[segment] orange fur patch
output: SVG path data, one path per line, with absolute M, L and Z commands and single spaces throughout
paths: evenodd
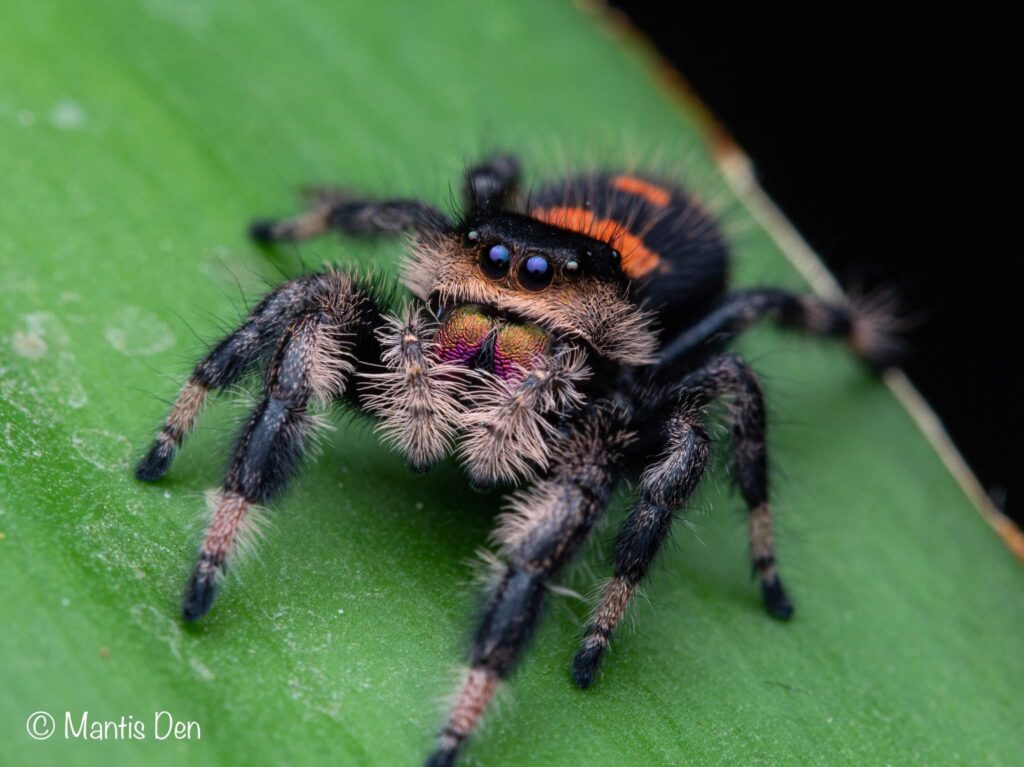
M 641 178 L 625 175 L 621 175 L 612 178 L 612 186 L 621 191 L 641 197 L 657 207 L 666 207 L 671 199 L 671 195 L 667 190 Z
M 577 207 L 554 207 L 531 211 L 534 217 L 551 225 L 577 232 L 598 240 L 615 245 L 622 255 L 622 269 L 629 278 L 636 279 L 645 276 L 657 267 L 661 260 L 660 255 L 646 247 L 642 239 L 633 234 L 618 221 L 608 218 L 599 218 L 586 209 Z

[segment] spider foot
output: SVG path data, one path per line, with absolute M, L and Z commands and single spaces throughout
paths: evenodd
M 424 763 L 424 767 L 453 767 L 457 754 L 457 750 L 450 750 L 442 748 L 437 748 Z
M 268 219 L 255 220 L 250 224 L 248 232 L 251 239 L 255 242 L 262 244 L 270 244 L 280 239 L 276 233 L 276 221 Z
M 190 578 L 186 587 L 182 611 L 182 616 L 185 621 L 190 622 L 197 620 L 205 615 L 211 608 L 215 597 L 217 587 L 215 573 L 204 571 L 201 567 L 197 567 Z
M 588 689 L 593 682 L 604 655 L 605 645 L 588 642 L 576 654 L 573 661 L 572 670 L 573 677 L 577 685 L 582 689 Z
M 767 611 L 770 615 L 780 620 L 788 620 L 792 618 L 794 611 L 794 607 L 787 594 L 780 580 L 777 575 L 768 580 L 763 580 L 761 584 L 763 600 Z
M 168 441 L 158 439 L 136 466 L 135 473 L 136 478 L 142 481 L 152 482 L 161 478 L 169 468 L 175 454 L 175 446 Z

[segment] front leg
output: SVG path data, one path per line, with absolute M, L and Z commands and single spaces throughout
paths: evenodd
M 280 341 L 267 367 L 262 401 L 255 408 L 241 431 L 221 489 L 216 493 L 213 515 L 201 546 L 197 564 L 186 589 L 182 615 L 189 621 L 202 617 L 212 606 L 217 584 L 234 553 L 245 540 L 245 533 L 252 528 L 253 507 L 267 502 L 280 492 L 300 465 L 316 423 L 309 406 L 313 399 L 324 407 L 343 394 L 356 361 L 351 352 L 353 332 L 350 297 L 333 293 L 312 304 L 292 320 Z
M 559 443 L 552 458 L 552 471 L 528 490 L 512 495 L 511 510 L 503 516 L 494 537 L 501 543 L 500 555 L 503 562 L 471 645 L 470 667 L 443 729 L 437 748 L 426 764 L 430 767 L 444 767 L 452 764 L 462 743 L 472 732 L 502 680 L 508 677 L 524 650 L 540 615 L 548 583 L 579 549 L 607 505 L 622 456 L 634 437 L 627 429 L 623 413 L 595 408 L 582 418 L 579 426 Z
M 235 385 L 267 359 L 294 320 L 312 307 L 326 306 L 334 319 L 342 324 L 350 340 L 361 338 L 366 363 L 373 363 L 379 354 L 375 349 L 374 330 L 382 324 L 381 308 L 374 291 L 355 284 L 352 278 L 335 271 L 302 276 L 284 283 L 265 296 L 250 313 L 242 325 L 215 344 L 210 352 L 196 365 L 147 453 L 136 467 L 136 478 L 145 481 L 156 481 L 166 473 L 177 451 L 194 427 L 210 394 Z
M 183 614 L 186 620 L 195 620 L 210 610 L 218 581 L 253 527 L 254 509 L 279 493 L 299 466 L 317 419 L 310 412 L 311 402 L 324 407 L 346 394 L 355 397 L 348 381 L 355 369 L 381 362 L 375 334 L 384 320 L 373 291 L 360 286 L 349 276 L 333 271 L 295 279 L 272 292 L 255 308 L 243 326 L 222 340 L 196 368 L 149 452 L 136 469 L 139 479 L 156 480 L 167 468 L 176 448 L 192 426 L 208 391 L 235 383 L 249 368 L 266 363 L 262 398 L 240 433 L 222 487 L 212 495 L 214 510 L 184 597 Z

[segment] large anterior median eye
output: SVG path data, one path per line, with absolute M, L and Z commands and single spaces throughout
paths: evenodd
M 544 256 L 534 255 L 525 261 L 519 271 L 519 281 L 527 290 L 536 291 L 542 290 L 551 282 L 553 270 L 548 260 Z
M 483 272 L 488 276 L 492 278 L 498 278 L 503 276 L 508 272 L 510 261 L 510 252 L 508 248 L 503 245 L 497 244 L 484 251 L 481 255 L 480 262 Z

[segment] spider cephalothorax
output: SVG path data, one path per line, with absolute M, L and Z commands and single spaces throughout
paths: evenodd
M 196 620 L 210 609 L 219 578 L 238 549 L 256 505 L 269 501 L 294 473 L 318 422 L 312 410 L 339 401 L 374 418 L 380 433 L 420 471 L 456 450 L 474 484 L 518 483 L 495 533 L 498 566 L 469 652 L 470 667 L 429 764 L 451 764 L 499 685 L 513 670 L 541 613 L 547 586 L 585 542 L 619 481 L 635 482 L 636 500 L 615 542 L 612 576 L 596 606 L 572 666 L 579 686 L 589 687 L 626 608 L 669 532 L 673 514 L 685 504 L 707 467 L 711 445 L 704 425 L 710 404 L 728 399 L 733 476 L 748 508 L 751 560 L 769 613 L 787 619 L 793 612 L 775 564 L 765 442 L 765 409 L 758 379 L 743 360 L 722 350 L 729 338 L 764 317 L 817 334 L 844 338 L 866 361 L 881 365 L 890 351 L 880 318 L 771 287 L 727 292 L 727 248 L 719 226 L 692 195 L 656 177 L 627 173 L 588 173 L 553 182 L 526 200 L 518 198 L 518 165 L 511 157 L 495 157 L 467 172 L 464 210 L 456 220 L 418 200 L 367 200 L 335 190 L 315 190 L 312 210 L 296 218 L 253 224 L 252 235 L 262 243 L 302 239 L 334 229 L 353 235 L 412 234 L 402 274 L 412 299 L 395 311 L 379 282 L 333 270 L 291 279 L 263 298 L 239 329 L 224 338 L 195 368 L 136 474 L 145 481 L 162 477 L 212 391 L 231 386 L 251 372 L 263 371 L 263 394 L 240 434 L 221 489 L 212 494 L 213 514 L 185 595 L 184 619 Z
M 442 308 L 464 304 L 478 304 L 508 316 L 533 322 L 557 335 L 579 340 L 603 356 L 622 364 L 635 365 L 651 363 L 657 343 L 651 329 L 651 316 L 640 309 L 631 297 L 620 253 L 611 244 L 519 214 L 484 210 L 455 230 L 423 239 L 405 270 L 407 283 L 414 294 Z

